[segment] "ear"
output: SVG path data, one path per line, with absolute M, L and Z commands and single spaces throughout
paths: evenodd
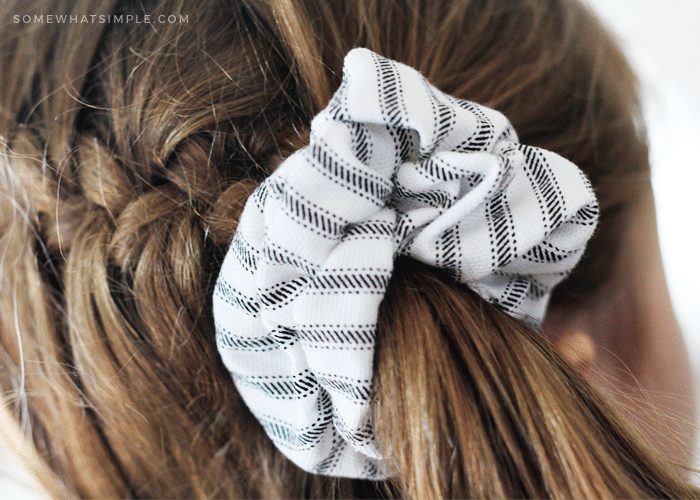
M 611 275 L 600 289 L 578 307 L 553 309 L 549 311 L 542 325 L 542 331 L 572 364 L 583 367 L 592 382 L 614 395 L 621 408 L 633 417 L 651 440 L 672 458 L 681 463 L 688 464 L 693 447 L 695 420 L 695 405 L 689 359 L 681 332 L 675 319 L 665 280 L 657 236 L 653 198 L 650 192 L 630 207 L 625 227 L 620 228 L 621 236 L 619 252 Z M 592 357 L 592 366 L 587 364 Z
M 590 335 L 584 332 L 576 330 L 573 330 L 562 334 L 553 342 L 560 355 L 576 368 L 585 374 L 589 374 L 595 363 L 597 351 L 595 344 Z

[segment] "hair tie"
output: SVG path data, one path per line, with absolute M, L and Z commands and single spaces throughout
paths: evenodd
M 519 144 L 513 128 L 500 112 L 446 95 L 428 83 L 416 70 L 363 49 L 354 49 L 345 58 L 343 82 L 330 103 L 312 122 L 310 144 L 289 157 L 249 198 L 219 276 L 214 296 L 217 347 L 245 402 L 278 448 L 297 465 L 308 472 L 335 476 L 378 479 L 386 476 L 374 437 L 372 419 L 372 368 L 377 315 L 397 256 L 405 255 L 442 269 L 509 314 L 536 325 L 542 320 L 551 289 L 576 265 L 596 225 L 598 209 L 589 181 L 576 166 L 552 152 Z

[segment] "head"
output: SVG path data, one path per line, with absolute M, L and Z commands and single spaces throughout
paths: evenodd
M 645 269 L 626 264 L 637 216 L 648 213 L 649 176 L 646 150 L 637 121 L 634 78 L 616 47 L 586 10 L 572 1 L 483 0 L 432 2 L 242 0 L 231 2 L 56 2 L 3 3 L 0 130 L 4 139 L 0 196 L 2 382 L 8 406 L 29 431 L 53 491 L 76 496 L 144 497 L 371 496 L 690 496 L 697 495 L 668 460 L 642 438 L 555 344 L 581 324 L 602 332 L 599 305 L 620 294 L 616 284 L 637 281 Z M 275 449 L 238 395 L 215 349 L 211 299 L 216 276 L 248 195 L 279 163 L 307 142 L 311 118 L 326 105 L 340 82 L 343 56 L 358 45 L 414 67 L 443 92 L 497 109 L 511 121 L 523 143 L 549 149 L 576 163 L 590 177 L 601 206 L 600 226 L 577 270 L 555 293 L 543 334 L 523 326 L 434 270 L 400 260 L 381 311 L 375 381 L 379 402 L 377 428 L 382 446 L 392 458 L 394 479 L 382 484 L 319 477 L 300 472 Z M 58 24 L 12 22 L 13 14 L 150 15 L 153 24 L 103 22 Z M 636 297 L 624 299 L 631 312 L 641 309 Z M 167 22 L 168 15 L 187 16 L 187 21 Z

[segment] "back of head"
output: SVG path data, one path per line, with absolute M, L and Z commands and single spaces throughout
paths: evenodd
M 343 56 L 357 45 L 416 68 L 445 93 L 495 108 L 509 118 L 523 143 L 550 149 L 576 163 L 589 176 L 601 203 L 601 223 L 583 262 L 553 298 L 559 303 L 582 302 L 604 282 L 617 248 L 617 231 L 637 193 L 648 187 L 646 150 L 636 125 L 634 79 L 613 43 L 580 4 L 563 0 L 333 1 L 243 0 L 231 2 L 108 2 L 55 0 L 51 2 L 5 2 L 1 12 L 2 86 L 0 129 L 3 141 L 0 208 L 0 322 L 2 385 L 9 406 L 22 425 L 28 424 L 54 494 L 81 497 L 302 497 L 325 496 L 584 497 L 697 496 L 674 467 L 645 444 L 578 372 L 561 359 L 543 337 L 429 268 L 400 260 L 381 311 L 375 365 L 378 400 L 377 432 L 394 474 L 385 484 L 308 475 L 289 463 L 273 446 L 239 396 L 215 348 L 211 296 L 218 271 L 245 202 L 255 186 L 308 140 L 311 118 L 326 105 L 340 81 Z M 91 23 L 45 23 L 35 17 L 60 14 L 95 17 Z M 147 16 L 150 23 L 126 22 L 127 16 Z

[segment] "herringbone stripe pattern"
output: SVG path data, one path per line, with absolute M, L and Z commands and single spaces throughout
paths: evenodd
M 390 280 L 394 258 L 402 254 L 440 268 L 506 312 L 535 326 L 541 320 L 552 288 L 572 269 L 579 259 L 597 221 L 598 207 L 587 179 L 576 166 L 553 153 L 519 144 L 513 128 L 499 112 L 442 94 L 414 70 L 360 48 L 347 55 L 343 82 L 327 109 L 314 118 L 310 144 L 287 159 L 249 199 L 219 276 L 214 297 L 217 346 L 243 398 L 278 448 L 301 468 L 318 474 L 379 479 L 385 475 L 372 430 L 372 366 L 378 308 Z

